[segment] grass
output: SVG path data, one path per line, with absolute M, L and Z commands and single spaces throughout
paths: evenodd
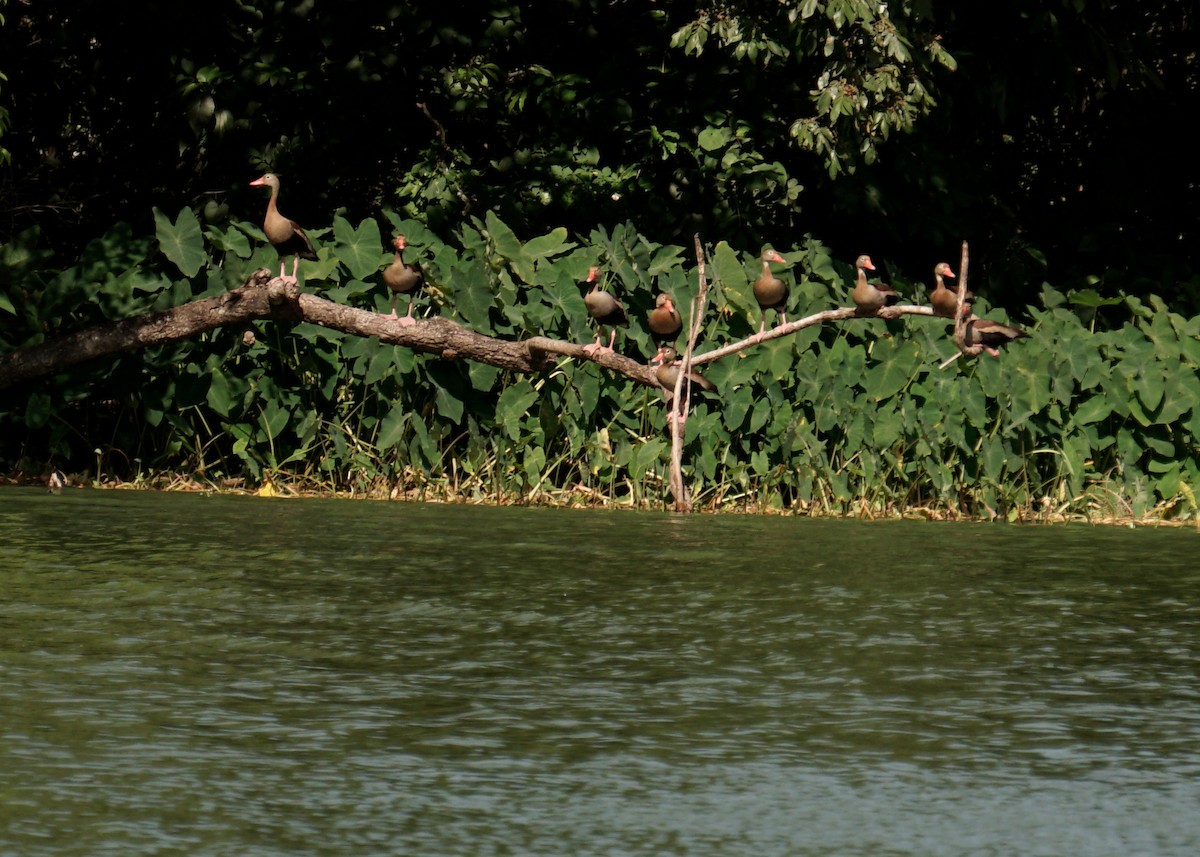
M 624 481 L 618 494 L 578 481 L 562 486 L 547 485 L 545 479 L 524 490 L 503 484 L 489 467 L 465 472 L 454 462 L 447 474 L 433 475 L 407 467 L 394 479 L 360 477 L 340 487 L 317 476 L 276 473 L 254 485 L 241 478 L 211 478 L 194 474 L 166 473 L 142 474 L 130 482 L 108 474 L 81 473 L 65 474 L 67 489 L 176 491 L 271 497 L 313 497 L 478 505 L 665 510 L 670 504 L 664 476 L 649 471 L 639 487 Z M 1035 501 L 998 509 L 969 496 L 947 503 L 923 501 L 900 502 L 882 497 L 883 490 L 846 502 L 834 496 L 828 485 L 818 485 L 812 497 L 783 504 L 779 491 L 758 485 L 744 491 L 731 485 L 710 486 L 694 498 L 697 514 L 766 515 L 867 520 L 998 521 L 1019 524 L 1084 523 L 1101 526 L 1163 526 L 1200 528 L 1196 499 L 1186 485 L 1176 497 L 1136 513 L 1134 501 L 1124 496 L 1115 482 L 1092 483 L 1079 496 L 1065 496 L 1061 490 L 1049 491 Z M 48 485 L 49 473 L 19 470 L 0 477 L 0 485 Z

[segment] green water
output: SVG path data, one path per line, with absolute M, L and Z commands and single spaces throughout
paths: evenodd
M 791 520 L 72 491 L 60 495 L 0 488 L 0 855 L 859 855 L 1196 855 L 1200 841 L 1200 534 L 1186 531 Z

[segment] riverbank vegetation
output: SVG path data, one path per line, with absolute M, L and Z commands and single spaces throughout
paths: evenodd
M 1194 250 L 1199 188 L 1169 151 L 1128 158 L 1145 136 L 1129 116 L 1171 112 L 1196 92 L 1193 21 L 1170 8 L 1137 11 L 1106 0 L 975 12 L 833 0 L 754 11 L 740 4 L 698 13 L 694 4 L 559 4 L 535 14 L 501 2 L 447 8 L 382 3 L 379 18 L 244 8 L 173 28 L 179 39 L 128 49 L 133 30 L 91 4 L 5 7 L 0 150 L 11 165 L 0 187 L 0 357 L 108 323 L 224 295 L 278 262 L 257 224 L 265 201 L 245 185 L 266 167 L 286 174 L 282 206 L 315 237 L 319 259 L 301 266 L 303 291 L 339 305 L 387 314 L 390 298 L 380 279 L 392 235 L 403 232 L 427 279 L 416 312 L 507 343 L 542 337 L 585 344 L 593 336 L 579 283 L 594 262 L 632 317 L 616 350 L 641 365 L 655 353 L 644 319 L 659 291 L 686 309 L 698 286 L 690 236 L 699 231 L 715 284 L 696 355 L 753 334 L 760 315 L 750 287 L 764 242 L 784 253 L 789 320 L 849 305 L 855 255 L 871 252 L 906 302 L 925 302 L 931 269 L 970 239 L 976 313 L 1021 324 L 1030 335 L 1003 352 L 941 364 L 956 351 L 944 318 L 860 318 L 809 327 L 698 367 L 721 393 L 692 403 L 683 455 L 697 508 L 822 514 L 1194 520 L 1200 460 L 1200 270 Z M 527 372 L 276 317 L 92 360 L 0 389 L 0 470 L 41 475 L 56 467 L 89 482 L 452 500 L 663 506 L 670 442 L 662 396 L 649 375 L 563 354 Z
M 699 506 L 874 515 L 915 506 L 971 516 L 1025 517 L 1036 513 L 1193 516 L 1200 423 L 1200 321 L 1174 314 L 1158 297 L 1106 300 L 1109 325 L 1097 328 L 1097 301 L 1044 288 L 1040 307 L 1026 307 L 1031 334 L 996 358 L 983 355 L 939 367 L 956 350 L 943 317 L 863 318 L 809 328 L 702 366 L 721 394 L 698 402 L 686 425 L 686 451 Z M 26 385 L 8 397 L 5 436 L 23 438 L 8 466 L 27 468 L 32 461 L 95 464 L 95 473 L 129 481 L 164 468 L 217 484 L 273 482 L 362 494 L 457 497 L 648 505 L 661 503 L 669 439 L 660 391 L 592 362 L 563 357 L 542 373 L 518 373 L 444 354 L 428 354 L 310 324 L 271 321 L 214 330 L 191 340 L 91 361 L 58 374 L 51 385 Z M 493 214 L 462 229 L 457 246 L 443 243 L 419 223 L 392 215 L 388 226 L 406 235 L 429 280 L 419 314 L 445 315 L 476 332 L 514 342 L 537 336 L 586 342 L 591 331 L 579 285 L 589 265 L 602 258 L 611 289 L 626 301 L 634 322 L 621 334 L 619 351 L 645 361 L 655 350 L 643 321 L 660 289 L 687 307 L 697 284 L 683 247 L 656 244 L 627 226 L 596 231 L 582 244 L 557 231 L 523 241 Z M 36 274 L 36 247 L 25 247 L 26 283 L 42 282 L 19 307 L 30 332 L 71 325 L 82 304 L 118 319 L 225 293 L 274 257 L 251 224 L 201 229 L 186 209 L 176 219 L 160 216 L 157 240 L 131 244 L 119 233 L 89 245 L 80 266 L 48 276 Z M 389 299 L 378 273 L 388 261 L 376 222 L 339 223 L 304 289 L 341 304 L 386 313 Z M 711 253 L 716 292 L 696 353 L 752 335 L 760 316 L 750 288 L 759 260 L 719 242 Z M 786 253 L 793 319 L 848 305 L 852 271 L 813 238 Z M 920 303 L 927 286 L 897 281 L 899 291 Z M 975 312 L 994 315 L 980 286 Z

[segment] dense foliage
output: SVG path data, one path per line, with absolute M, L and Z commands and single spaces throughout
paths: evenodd
M 702 505 L 881 511 L 921 504 L 981 514 L 1024 514 L 1033 509 L 1143 513 L 1158 505 L 1193 515 L 1192 488 L 1200 477 L 1200 319 L 1185 320 L 1154 299 L 1121 301 L 1124 324 L 1102 333 L 1090 329 L 1088 308 L 1071 309 L 1062 295 L 1047 287 L 1031 335 L 997 360 L 987 356 L 937 369 L 954 350 L 943 319 L 859 319 L 772 342 L 704 367 L 722 398 L 702 401 L 688 422 L 686 454 Z M 541 377 L 512 376 L 485 365 L 441 359 L 307 325 L 262 323 L 248 347 L 240 330 L 220 330 L 191 342 L 94 362 L 5 399 L 0 422 L 8 444 L 4 469 L 43 461 L 128 479 L 166 467 L 214 480 L 246 476 L 356 491 L 429 490 L 441 496 L 606 499 L 618 502 L 662 502 L 668 446 L 664 409 L 658 393 L 569 358 Z M 386 228 L 406 231 L 433 285 L 419 300 L 481 332 L 512 339 L 536 333 L 585 341 L 591 333 L 578 281 L 598 257 L 635 317 L 620 347 L 647 358 L 653 351 L 643 320 L 657 288 L 686 302 L 697 282 L 682 247 L 656 244 L 623 225 L 573 242 L 562 229 L 524 241 L 492 213 L 462 229 L 454 244 L 444 244 L 419 223 L 392 215 Z M 157 238 L 137 240 L 122 226 L 86 247 L 82 264 L 63 272 L 41 270 L 34 232 L 4 247 L 5 291 L 21 329 L 7 328 L 7 348 L 105 317 L 116 318 L 226 290 L 275 257 L 255 226 L 202 227 L 187 208 L 173 218 L 156 211 Z M 305 284 L 334 300 L 386 312 L 388 299 L 378 273 L 387 260 L 378 222 L 338 220 Z M 758 312 L 749 287 L 758 261 L 720 242 L 710 254 L 717 291 L 702 334 L 709 345 L 743 337 L 757 328 Z M 789 252 L 792 317 L 848 304 L 850 271 L 814 240 Z M 921 285 L 899 284 L 919 298 Z
M 930 249 L 971 238 L 977 266 L 1014 310 L 1035 299 L 1042 280 L 1142 294 L 1165 282 L 1182 284 L 1164 297 L 1185 314 L 1195 312 L 1200 183 L 1185 135 L 1168 133 L 1196 101 L 1195 11 L 1184 2 L 1135 4 L 1106 0 L 1022 0 L 999 4 L 861 0 L 695 3 L 575 0 L 530 6 L 505 0 L 431 2 L 165 4 L 149 20 L 137 5 L 71 0 L 53 3 L 12 3 L 0 34 L 0 124 L 13 168 L 0 176 L 0 239 L 40 224 L 56 253 L 71 261 L 85 243 L 121 219 L 148 233 L 148 210 L 192 206 L 208 223 L 249 218 L 260 203 L 244 184 L 266 166 L 285 175 L 289 213 L 306 224 L 330 223 L 336 211 L 357 221 L 390 205 L 449 237 L 467 217 L 491 210 L 532 235 L 563 225 L 576 234 L 628 220 L 659 240 L 686 244 L 694 232 L 749 249 L 815 235 L 843 259 L 866 250 L 908 274 L 928 268 Z

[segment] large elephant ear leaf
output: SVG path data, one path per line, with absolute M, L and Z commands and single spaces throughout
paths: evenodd
M 365 279 L 378 271 L 385 256 L 382 250 L 382 239 L 378 224 L 373 218 L 365 218 L 356 229 L 344 218 L 339 215 L 334 218 L 334 230 L 336 237 L 335 250 L 338 258 L 356 279 Z
M 183 275 L 190 278 L 195 276 L 206 261 L 203 238 L 200 225 L 194 213 L 188 208 L 182 209 L 174 222 L 158 208 L 153 208 L 158 247 L 170 262 L 175 264 Z

